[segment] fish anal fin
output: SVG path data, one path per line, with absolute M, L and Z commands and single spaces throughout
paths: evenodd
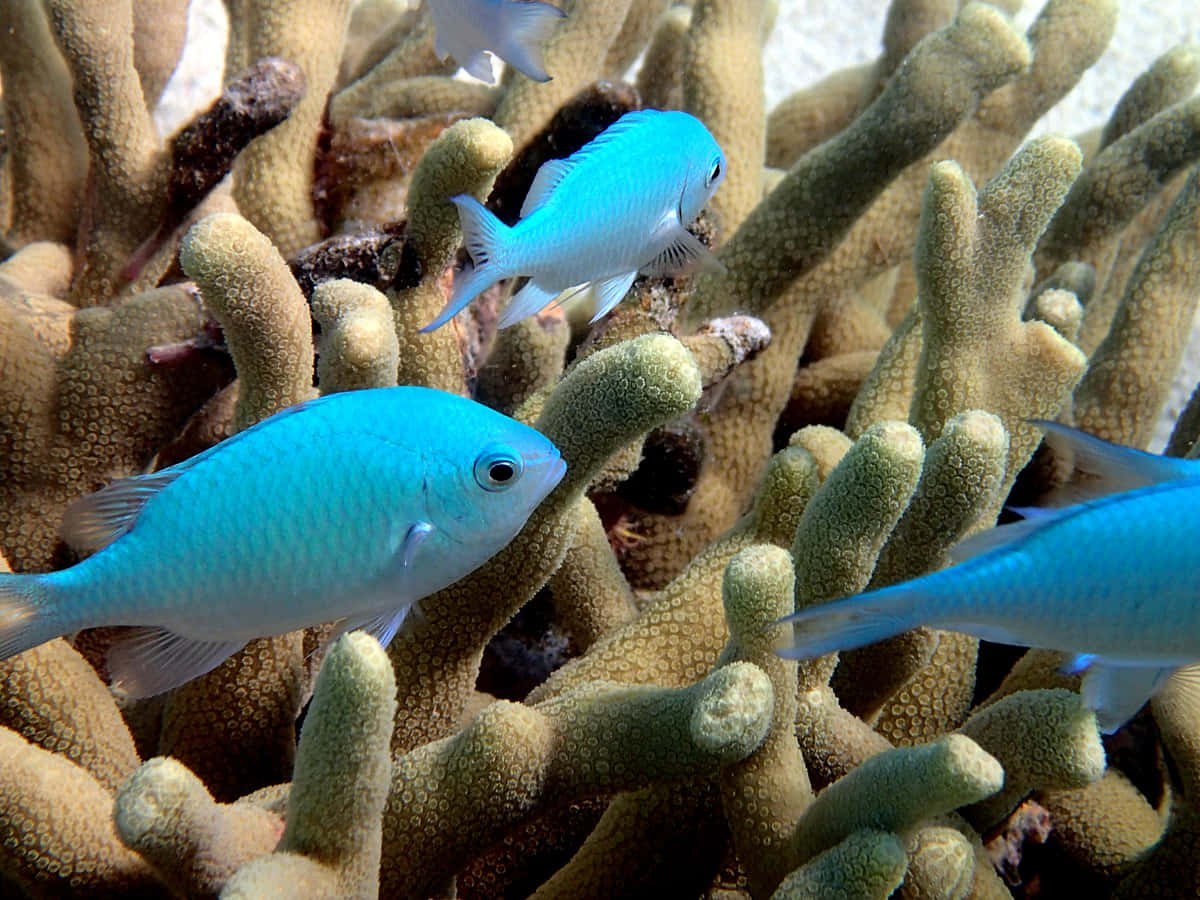
M 1075 505 L 1105 496 L 1155 484 L 1197 476 L 1200 472 L 1193 462 L 1179 458 L 1162 456 L 1108 442 L 1078 429 L 1048 420 L 1034 419 L 1029 422 L 1044 431 L 1046 443 L 1052 448 L 1074 457 L 1074 481 L 1047 493 L 1040 501 L 1042 506 L 1061 507 Z
M 545 288 L 531 279 L 513 296 L 498 318 L 497 327 L 502 329 L 535 314 L 554 300 L 559 292 Z
M 464 59 L 459 59 L 461 67 L 471 76 L 490 85 L 495 84 L 495 72 L 490 54 L 486 51 L 479 51 Z
M 96 492 L 76 500 L 67 507 L 58 533 L 65 542 L 80 552 L 92 553 L 108 545 L 132 529 L 146 502 L 182 473 L 181 469 L 172 468 L 146 475 L 135 476 L 118 480 Z
M 212 670 L 244 645 L 244 641 L 206 641 L 185 637 L 162 627 L 147 626 L 134 628 L 115 642 L 108 651 L 107 664 L 114 685 L 133 698 L 148 697 L 177 687 Z
M 523 219 L 531 213 L 544 206 L 560 183 L 573 169 L 573 164 L 564 159 L 553 159 L 543 163 L 538 170 L 528 191 L 521 207 L 520 216 Z
M 669 243 L 663 250 L 641 269 L 643 273 L 655 276 L 674 274 L 688 274 L 702 268 L 717 270 L 724 270 L 724 266 L 697 237 L 678 224 L 678 218 L 672 213 L 673 223 L 667 232 Z
M 1117 665 L 1097 657 L 1088 668 L 1081 684 L 1081 694 L 1085 706 L 1095 712 L 1098 726 L 1103 733 L 1110 734 L 1116 731 L 1135 715 L 1146 702 L 1165 685 L 1167 681 L 1176 671 L 1174 667 Z
M 590 321 L 595 322 L 616 306 L 624 297 L 638 274 L 634 271 L 609 277 L 595 283 L 593 287 L 596 305 L 594 315 Z

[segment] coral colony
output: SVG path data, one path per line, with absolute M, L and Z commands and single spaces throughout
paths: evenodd
M 1025 139 L 1030 129 L 1103 53 L 1117 17 L 1117 0 L 1049 0 L 1024 36 L 1007 18 L 1015 5 L 893 0 L 876 63 L 835 73 L 764 112 L 760 51 L 774 12 L 766 0 L 563 0 L 537 45 L 549 82 L 509 69 L 497 86 L 451 76 L 428 7 L 387 0 L 251 0 L 232 4 L 224 95 L 176 135 L 161 140 L 149 117 L 184 41 L 186 0 L 6 0 L 0 4 L 0 244 L 0 551 L 15 574 L 65 570 L 95 548 L 62 540 L 67 506 L 121 478 L 169 468 L 314 395 L 412 384 L 469 397 L 535 428 L 559 450 L 567 471 L 510 542 L 473 572 L 421 599 L 388 646 L 336 622 L 254 639 L 212 671 L 158 696 L 136 698 L 112 684 L 108 652 L 126 633 L 116 626 L 75 631 L 0 661 L 0 893 L 5 896 L 513 898 L 1194 897 L 1200 877 L 1200 698 L 1185 669 L 1104 742 L 1077 669 L 1059 652 L 1014 649 L 926 626 L 844 653 L 791 661 L 789 614 L 946 567 L 953 545 L 1088 477 L 1086 460 L 1043 439 L 1035 420 L 1054 420 L 1123 446 L 1145 447 L 1179 360 L 1200 289 L 1200 50 L 1186 44 L 1147 64 L 1098 133 Z M 683 274 L 643 273 L 614 310 L 591 326 L 592 291 L 498 330 L 515 278 L 488 289 L 444 327 L 425 333 L 468 261 L 454 197 L 470 196 L 512 226 L 542 164 L 570 156 L 631 110 L 682 109 L 704 124 L 726 156 L 725 179 L 689 230 L 719 263 Z M 1199 455 L 1200 398 L 1177 422 L 1167 455 Z M 309 540 L 316 566 L 348 523 L 331 512 Z M 0 605 L 0 633 L 22 626 L 22 607 Z

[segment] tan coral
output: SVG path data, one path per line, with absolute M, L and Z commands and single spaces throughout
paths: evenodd
M 189 230 L 181 246 L 180 261 L 186 273 L 196 281 L 202 295 L 221 323 L 239 375 L 239 389 L 235 427 L 239 430 L 314 395 L 312 384 L 313 358 L 310 309 L 284 260 L 272 242 L 247 220 L 233 213 L 217 213 L 204 218 Z

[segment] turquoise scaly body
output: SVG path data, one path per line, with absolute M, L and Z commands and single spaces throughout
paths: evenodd
M 1072 656 L 1065 670 L 1084 672 L 1082 695 L 1104 731 L 1117 730 L 1173 675 L 1200 682 L 1188 667 L 1200 661 L 1200 487 L 1200 462 L 1159 456 L 1119 447 L 1052 422 L 1039 422 L 1051 440 L 1071 445 L 1077 466 L 1097 479 L 1091 488 L 1066 492 L 1067 507 L 1017 510 L 1027 518 L 968 538 L 955 549 L 958 564 L 907 582 L 806 609 L 781 621 L 794 623 L 794 643 L 780 654 L 790 658 L 806 658 L 865 645 L 922 625 L 963 632 L 995 642 L 1059 650 Z
M 525 276 L 530 278 L 501 314 L 497 324 L 502 328 L 535 314 L 568 288 L 594 283 L 597 319 L 622 300 L 638 273 L 667 274 L 700 265 L 721 266 L 698 239 L 686 230 L 724 179 L 726 163 L 722 150 L 700 120 L 684 112 L 648 109 L 625 114 L 592 141 L 566 159 L 549 160 L 538 170 L 514 227 L 506 226 L 470 195 L 454 196 L 472 265 L 460 272 L 446 307 L 423 331 L 439 328 L 479 294 L 502 279 Z
M 340 619 L 346 629 L 363 628 L 387 643 L 413 603 L 470 573 L 509 542 L 566 470 L 556 448 L 539 432 L 472 401 L 426 388 L 398 387 L 335 394 L 292 407 L 182 463 L 148 475 L 121 480 L 69 507 L 61 533 L 76 548 L 97 552 L 71 568 L 44 575 L 0 575 L 0 659 L 80 628 L 108 625 L 143 626 L 113 646 L 108 662 L 115 680 L 134 696 L 158 693 L 208 671 L 253 638 Z

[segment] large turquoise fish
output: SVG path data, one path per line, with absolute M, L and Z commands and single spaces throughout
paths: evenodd
M 439 328 L 479 294 L 501 279 L 527 275 L 530 279 L 501 314 L 498 324 L 502 328 L 536 313 L 566 289 L 595 281 L 597 319 L 620 302 L 639 272 L 665 275 L 701 262 L 719 265 L 700 241 L 687 230 L 724 178 L 726 163 L 721 148 L 699 119 L 680 111 L 644 110 L 625 114 L 592 141 L 568 158 L 548 161 L 538 170 L 514 227 L 506 226 L 470 195 L 454 196 L 472 266 L 459 273 L 447 306 L 423 331 Z
M 0 575 L 0 660 L 80 628 L 113 625 L 141 626 L 111 647 L 108 663 L 114 679 L 133 697 L 165 691 L 209 671 L 251 639 L 340 619 L 345 630 L 362 628 L 387 644 L 414 603 L 471 572 L 507 544 L 566 471 L 556 447 L 537 431 L 473 401 L 421 387 L 396 387 L 333 394 L 289 408 L 179 464 L 154 473 L 118 481 L 68 507 L 61 534 L 74 547 L 97 552 L 69 569 L 40 575 Z
M 471 75 L 490 84 L 495 80 L 488 53 L 494 54 L 532 79 L 543 82 L 551 79 L 543 68 L 541 45 L 549 36 L 555 24 L 567 14 L 555 6 L 535 0 L 520 2 L 513 0 L 428 0 L 435 29 L 435 52 L 440 60 L 450 56 Z
M 794 623 L 794 643 L 780 655 L 800 659 L 862 646 L 922 625 L 963 632 L 995 642 L 1064 651 L 1072 656 L 1065 669 L 1085 672 L 1081 693 L 1106 733 L 1119 729 L 1175 672 L 1200 660 L 1200 462 L 1164 457 L 1120 447 L 1054 423 L 1038 421 L 1052 441 L 1073 448 L 1077 469 L 1090 473 L 1092 487 L 1067 492 L 1068 507 L 1017 510 L 1028 518 L 968 538 L 955 549 L 956 565 L 900 584 L 806 609 L 781 621 Z M 1195 669 L 1180 675 L 1194 681 Z

